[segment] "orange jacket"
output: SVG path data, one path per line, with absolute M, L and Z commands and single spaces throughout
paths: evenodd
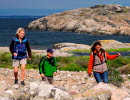
M 94 62 L 94 59 L 93 54 L 90 54 L 90 56 L 88 66 L 88 72 L 89 74 L 92 73 L 93 66 Z M 119 56 L 115 55 L 109 55 L 107 51 L 106 54 L 107 59 L 111 60 L 117 58 Z M 100 54 L 95 51 L 93 52 L 96 53 L 100 58 L 102 62 L 103 58 L 103 57 L 101 53 Z M 102 72 L 101 71 L 101 73 L 102 73 Z

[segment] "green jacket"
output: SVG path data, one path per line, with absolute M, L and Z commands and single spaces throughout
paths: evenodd
M 39 65 L 39 73 L 42 74 L 42 73 L 46 76 L 53 76 L 53 73 L 56 72 L 57 72 L 56 61 L 57 60 L 53 57 L 51 58 L 47 58 L 46 56 L 42 58 L 41 59 Z

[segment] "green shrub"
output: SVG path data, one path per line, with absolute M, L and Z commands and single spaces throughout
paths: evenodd
M 68 64 L 72 62 L 73 62 L 73 57 L 57 57 L 56 61 L 57 59 L 57 62 Z
M 119 48 L 117 49 L 107 49 L 108 52 L 121 52 L 126 51 L 130 51 L 130 48 Z
M 107 63 L 108 67 L 112 68 L 110 67 L 112 67 L 116 69 L 117 68 L 121 67 L 130 63 L 130 57 L 121 57 L 117 58 L 113 60 L 108 60 Z
M 130 64 L 126 64 L 128 65 L 125 65 L 121 67 L 117 68 L 117 71 L 121 74 L 130 74 Z
M 85 56 L 80 56 L 82 57 L 58 57 L 57 59 L 58 65 L 58 69 L 61 70 L 66 70 L 66 72 L 68 68 L 68 71 L 81 71 L 85 70 L 86 71 L 87 70 L 87 66 L 88 60 L 89 57 Z
M 60 67 L 60 70 L 67 71 L 81 71 L 82 70 L 81 67 L 75 64 L 71 63 L 72 64 L 69 64 L 65 66 Z
M 123 79 L 120 75 L 120 73 L 113 68 L 108 67 L 109 72 L 108 76 L 109 80 L 109 82 L 117 86 L 121 86 L 122 81 L 123 83 Z
M 27 63 L 27 67 L 25 68 L 30 69 L 32 68 L 33 69 L 38 69 L 39 65 L 39 63 L 40 61 L 43 56 L 39 55 L 37 55 L 33 54 L 32 56 L 32 60 L 28 61 Z
M 10 69 L 14 68 L 12 66 L 12 57 L 11 53 L 7 52 L 1 52 L 0 55 L 0 68 L 12 68 Z M 32 59 L 32 60 L 27 62 L 27 64 L 26 68 L 29 69 L 33 68 L 34 69 L 38 69 L 38 65 L 40 61 L 40 60 L 42 57 L 43 56 L 35 55 L 33 52 Z
M 11 65 L 12 67 L 12 63 L 11 54 L 7 52 L 3 53 L 2 51 L 0 54 L 0 68 L 12 68 Z
M 75 63 L 76 64 L 79 66 L 80 66 L 84 69 L 86 70 L 88 65 L 88 58 L 84 57 L 77 59 Z

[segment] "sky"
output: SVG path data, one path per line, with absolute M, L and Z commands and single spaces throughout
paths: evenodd
M 7 9 L 11 9 L 9 10 L 13 9 L 13 10 L 15 9 L 20 10 L 35 9 L 69 9 L 67 10 L 74 9 L 88 7 L 100 4 L 119 4 L 123 6 L 130 6 L 130 0 L 0 0 L 0 10 Z

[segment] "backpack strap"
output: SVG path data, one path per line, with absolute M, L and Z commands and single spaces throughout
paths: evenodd
M 41 59 L 44 59 L 43 65 L 44 65 L 46 60 L 47 60 L 47 57 L 45 56 Z
M 104 54 L 105 62 L 107 62 L 106 50 L 105 52 L 104 50 Z
M 96 54 L 92 52 L 90 54 L 94 55 L 93 56 L 93 68 L 94 66 L 95 56 Z
M 44 57 L 41 58 L 39 65 L 39 72 L 41 75 L 40 70 L 40 64 L 44 58 L 42 69 L 43 67 L 43 72 L 44 70 L 44 64 L 47 59 L 45 55 Z

